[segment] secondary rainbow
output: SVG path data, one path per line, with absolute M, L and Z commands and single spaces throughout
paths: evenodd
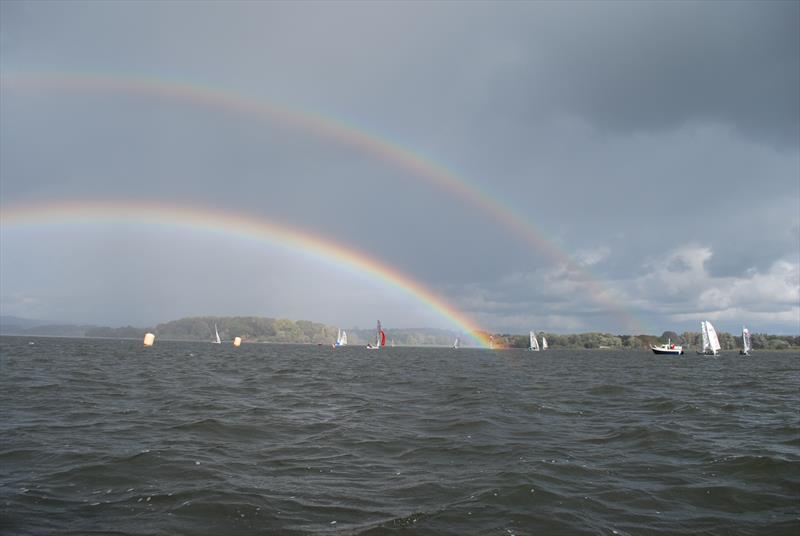
M 215 231 L 294 249 L 372 277 L 419 300 L 439 315 L 467 333 L 480 347 L 489 348 L 488 337 L 479 330 L 473 321 L 422 284 L 368 256 L 323 237 L 273 222 L 263 218 L 210 209 L 139 201 L 93 200 L 89 201 L 62 201 L 40 204 L 20 204 L 0 209 L 0 223 L 4 229 L 18 227 L 70 223 L 126 222 L 166 225 L 190 228 L 201 231 Z
M 255 98 L 231 91 L 198 84 L 152 77 L 62 73 L 17 73 L 5 73 L 0 80 L 4 85 L 33 90 L 38 89 L 83 92 L 104 92 L 143 95 L 192 103 L 250 117 L 261 117 L 351 146 L 381 159 L 447 191 L 488 215 L 533 248 L 570 272 L 579 275 L 587 294 L 597 303 L 609 309 L 630 333 L 642 333 L 647 332 L 638 320 L 612 298 L 612 294 L 589 271 L 542 234 L 522 215 L 506 203 L 466 181 L 453 171 L 385 138 L 369 133 L 346 122 L 300 109 L 275 105 L 261 98 Z

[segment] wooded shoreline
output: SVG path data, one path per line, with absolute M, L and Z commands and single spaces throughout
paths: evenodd
M 144 328 L 130 326 L 114 328 L 98 326 L 44 325 L 25 327 L 4 322 L 0 327 L 0 335 L 52 336 L 125 339 L 139 339 L 147 332 L 154 332 L 158 340 L 195 341 L 212 341 L 215 323 L 223 340 L 231 340 L 238 335 L 246 342 L 310 344 L 330 344 L 336 340 L 338 328 L 310 321 L 247 316 L 235 317 L 220 317 L 205 316 L 184 318 Z M 537 336 L 545 335 L 551 348 L 614 349 L 640 349 L 670 341 L 691 348 L 701 348 L 700 332 L 665 332 L 660 335 L 619 335 L 595 332 L 575 334 L 559 334 L 547 332 L 537 332 Z M 450 346 L 456 336 L 460 336 L 464 345 L 466 338 L 461 334 L 453 331 L 428 328 L 396 329 L 386 328 L 387 338 L 399 346 Z M 800 349 L 800 336 L 752 333 L 753 349 L 778 350 Z M 491 334 L 495 348 L 527 348 L 529 341 L 528 334 Z M 352 328 L 347 330 L 350 345 L 366 344 L 374 338 L 374 328 Z M 718 335 L 723 351 L 741 349 L 741 336 L 723 332 Z

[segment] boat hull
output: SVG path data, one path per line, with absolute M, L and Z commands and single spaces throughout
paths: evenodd
M 684 353 L 683 349 L 681 348 L 670 349 L 666 349 L 655 347 L 650 347 L 654 354 L 663 355 L 683 355 Z

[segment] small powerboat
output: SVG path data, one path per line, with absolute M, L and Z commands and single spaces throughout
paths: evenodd
M 668 339 L 668 343 L 657 346 L 651 344 L 651 350 L 656 354 L 681 355 L 685 354 L 684 353 L 682 346 L 671 343 L 671 340 Z

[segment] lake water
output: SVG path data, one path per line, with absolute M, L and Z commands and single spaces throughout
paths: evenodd
M 551 350 L 547 352 L 390 348 L 385 351 L 293 345 L 217 345 L 158 341 L 152 349 L 132 341 L 2 337 L 0 345 L 0 529 L 3 534 L 425 534 L 799 534 L 800 525 L 800 355 L 758 352 L 747 359 L 731 353 L 718 358 L 656 356 L 647 352 Z

